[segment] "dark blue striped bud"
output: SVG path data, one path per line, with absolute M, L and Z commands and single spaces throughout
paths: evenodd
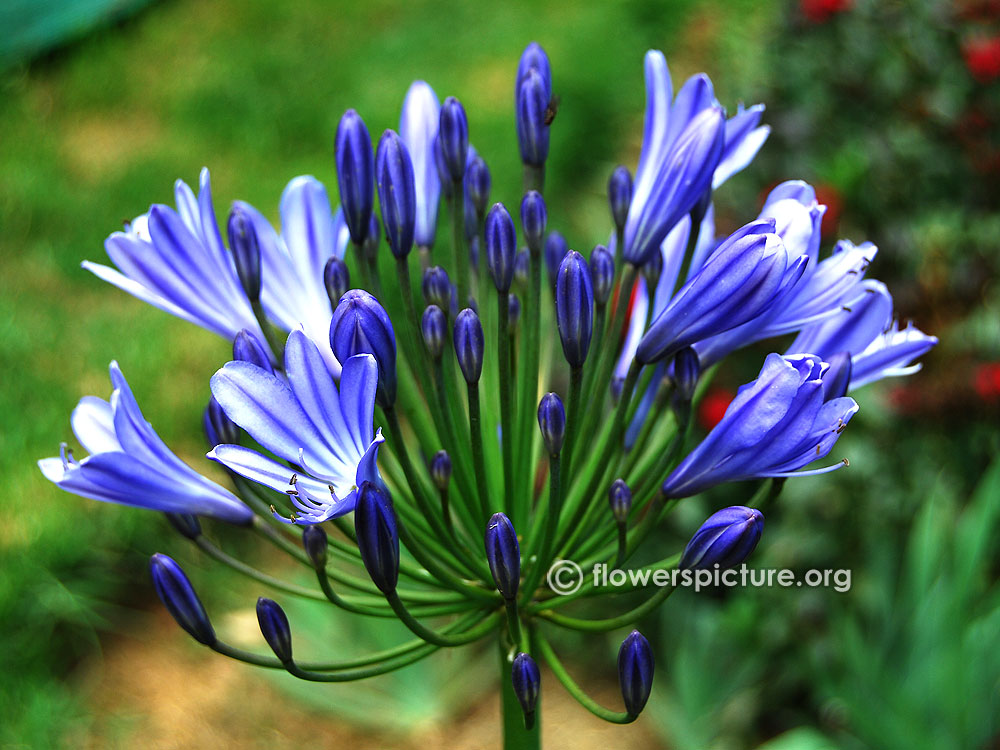
M 466 167 L 469 144 L 468 122 L 464 108 L 460 101 L 454 97 L 448 97 L 441 105 L 438 134 L 438 139 L 442 160 L 447 170 L 449 178 L 452 182 L 457 182 L 463 179 Z
M 503 204 L 497 202 L 490 210 L 485 222 L 485 240 L 487 265 L 498 292 L 505 293 L 509 291 L 513 278 L 515 255 L 517 251 L 515 229 L 511 216 Z
M 302 535 L 302 544 L 307 556 L 314 567 L 318 570 L 323 570 L 326 566 L 328 550 L 328 538 L 326 532 L 319 524 L 309 525 L 304 527 Z
M 526 653 L 520 652 L 513 660 L 511 677 L 513 690 L 523 710 L 526 730 L 532 729 L 535 721 L 535 712 L 540 689 L 540 674 L 538 666 L 532 657 Z
M 566 416 L 564 407 L 560 397 L 555 393 L 551 392 L 543 396 L 539 403 L 538 414 L 539 426 L 548 455 L 554 455 L 560 452 L 565 438 Z
M 454 190 L 449 168 L 445 160 L 441 145 L 441 141 L 439 135 L 434 138 L 432 145 L 432 153 L 435 168 L 438 174 L 441 192 L 441 196 L 446 199 L 450 199 L 453 196 Z
M 508 324 L 509 330 L 513 333 L 520 320 L 522 307 L 519 299 L 516 295 L 512 294 L 508 296 Z
M 292 646 L 289 622 L 287 616 L 279 605 L 271 599 L 262 597 L 257 600 L 256 611 L 259 625 L 262 635 L 278 659 L 284 664 L 292 662 Z
M 221 406 L 212 396 L 203 414 L 203 426 L 207 442 L 211 448 L 223 444 L 236 444 L 239 439 L 239 428 L 225 413 Z
M 676 353 L 674 361 L 674 381 L 677 395 L 683 402 L 690 402 L 693 398 L 700 374 L 700 366 L 698 356 L 693 347 L 687 347 Z
M 624 639 L 619 651 L 618 658 L 619 681 L 626 712 L 631 716 L 636 716 L 642 711 L 648 700 L 652 686 L 654 670 L 654 658 L 649 642 L 636 629 Z
M 822 375 L 824 402 L 847 395 L 852 375 L 852 359 L 850 353 L 845 351 L 834 354 L 828 358 L 829 367 Z
M 529 70 L 534 69 L 542 78 L 547 95 L 551 95 L 551 68 L 547 55 L 542 47 L 536 42 L 531 42 L 524 49 L 520 58 L 514 92 L 516 97 L 519 88 Z
M 589 261 L 595 304 L 600 307 L 606 305 L 611 295 L 613 288 L 615 273 L 614 258 L 604 245 L 598 245 L 593 249 Z
M 593 293 L 588 266 L 581 254 L 571 250 L 564 258 L 559 269 L 556 290 L 556 318 L 563 350 L 566 359 L 572 368 L 582 367 L 587 357 L 591 340 L 593 325 Z
M 258 302 L 261 291 L 261 254 L 257 234 L 253 223 L 239 207 L 234 206 L 229 215 L 227 229 L 230 249 L 233 255 L 238 279 L 250 302 Z
M 379 199 L 384 229 L 391 251 L 396 258 L 405 258 L 412 248 L 416 221 L 416 191 L 413 165 L 407 148 L 397 133 L 387 129 L 380 139 L 377 150 L 375 167 Z
M 517 253 L 515 260 L 514 277 L 516 284 L 526 289 L 529 282 L 530 268 L 530 254 L 528 250 L 522 250 Z
M 546 238 L 544 248 L 544 257 L 550 285 L 554 289 L 560 265 L 563 259 L 569 251 L 568 244 L 562 234 L 554 230 L 549 233 Z
M 608 182 L 608 197 L 613 221 L 618 232 L 623 232 L 632 198 L 633 188 L 632 176 L 626 167 L 618 165 L 612 173 Z
M 613 516 L 618 523 L 622 524 L 626 523 L 632 506 L 632 492 L 628 486 L 622 478 L 618 478 L 612 484 L 609 490 L 609 502 Z
M 200 643 L 211 646 L 216 642 L 215 632 L 201 603 L 190 582 L 178 564 L 168 556 L 158 553 L 151 557 L 150 568 L 155 590 L 164 605 L 178 624 Z
M 442 310 L 436 305 L 429 305 L 424 311 L 421 322 L 421 333 L 427 351 L 435 360 L 441 356 L 444 348 L 447 331 L 447 320 Z
M 465 175 L 465 190 L 475 210 L 477 218 L 483 216 L 488 208 L 491 188 L 491 173 L 484 159 L 477 154 L 468 163 Z
M 508 517 L 502 513 L 495 513 L 488 522 L 485 537 L 485 544 L 487 560 L 497 588 L 505 600 L 510 601 L 516 599 L 520 575 L 520 551 L 516 533 Z
M 426 303 L 430 305 L 435 305 L 445 311 L 449 311 L 451 306 L 452 286 L 447 272 L 441 266 L 432 266 L 424 271 L 421 283 L 421 290 Z
M 680 569 L 708 569 L 717 566 L 723 569 L 730 568 L 740 564 L 750 555 L 757 545 L 762 533 L 764 519 L 760 511 L 743 506 L 731 506 L 716 512 L 705 521 L 686 546 L 679 565 Z
M 242 329 L 235 337 L 233 343 L 233 361 L 245 361 L 257 366 L 271 374 L 274 372 L 266 344 L 254 333 L 247 329 Z
M 335 158 L 338 183 L 344 219 L 353 242 L 360 245 L 369 233 L 374 201 L 374 159 L 370 135 L 362 119 L 354 109 L 348 109 L 340 120 L 335 139 Z
M 478 383 L 482 371 L 484 351 L 484 336 L 482 327 L 478 316 L 474 310 L 466 308 L 459 313 L 455 321 L 453 335 L 455 352 L 464 377 L 469 385 Z
M 391 501 L 387 494 L 370 481 L 364 481 L 359 489 L 355 515 L 355 527 L 359 551 L 365 567 L 377 588 L 385 594 L 389 594 L 395 591 L 398 579 L 399 561 L 399 542 L 396 515 Z
M 521 159 L 524 164 L 539 167 L 544 165 L 549 149 L 549 126 L 551 112 L 549 108 L 551 96 L 545 80 L 536 68 L 530 68 L 520 80 L 516 94 L 515 107 L 517 135 Z
M 664 267 L 663 256 L 661 252 L 654 252 L 649 257 L 642 265 L 640 271 L 647 284 L 647 289 L 651 290 L 651 294 L 654 294 Z
M 332 307 L 336 307 L 340 299 L 350 288 L 350 277 L 348 267 L 342 259 L 332 256 L 327 262 L 324 268 L 324 285 Z
M 438 490 L 443 491 L 447 489 L 452 473 L 452 462 L 448 453 L 444 450 L 440 450 L 432 457 L 430 465 L 430 474 Z
M 532 190 L 524 195 L 521 205 L 521 211 L 522 229 L 526 242 L 530 248 L 537 250 L 542 247 L 547 220 L 547 210 L 545 202 L 542 196 L 539 192 Z
M 330 343 L 334 354 L 341 363 L 345 363 L 352 356 L 364 353 L 372 354 L 378 364 L 379 382 L 375 401 L 384 408 L 391 407 L 395 403 L 397 385 L 396 362 L 396 344 L 391 320 L 376 298 L 364 290 L 355 289 L 349 291 L 342 297 L 333 314 L 330 326 Z
M 172 513 L 168 512 L 164 514 L 170 523 L 180 534 L 192 541 L 201 535 L 202 531 L 199 519 L 196 515 L 184 513 Z

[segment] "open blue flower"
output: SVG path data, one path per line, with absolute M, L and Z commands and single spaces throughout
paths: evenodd
M 73 411 L 71 423 L 78 440 L 90 455 L 77 462 L 64 444 L 60 456 L 40 460 L 38 464 L 45 477 L 65 490 L 92 499 L 177 514 L 197 514 L 239 524 L 249 523 L 253 515 L 251 509 L 227 490 L 197 473 L 170 451 L 143 416 L 129 386 L 116 362 L 110 364 L 110 377 L 114 388 L 109 402 L 94 396 L 84 396 Z
M 829 366 L 813 354 L 791 357 L 769 354 L 757 379 L 741 387 L 719 423 L 664 481 L 662 489 L 666 496 L 676 498 L 694 495 L 719 483 L 767 477 L 782 477 L 822 473 L 840 468 L 844 462 L 809 471 L 798 471 L 811 462 L 824 457 L 830 452 L 843 429 L 858 409 L 856 402 L 847 396 L 825 401 L 822 378 Z
M 289 335 L 285 349 L 285 380 L 247 362 L 229 362 L 211 378 L 211 391 L 228 416 L 269 452 L 303 469 L 294 473 L 289 467 L 252 449 L 234 445 L 217 445 L 208 455 L 242 476 L 287 494 L 297 511 L 285 522 L 316 524 L 353 511 L 358 487 L 366 480 L 379 482 L 376 462 L 379 445 L 384 441 L 380 431 L 373 432 L 374 403 L 378 380 L 378 368 L 374 358 L 367 354 L 352 356 L 344 364 L 338 391 L 314 342 L 298 329 Z

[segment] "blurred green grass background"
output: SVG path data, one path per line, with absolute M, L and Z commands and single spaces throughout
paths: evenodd
M 184 459 L 210 473 L 198 436 L 209 374 L 228 358 L 229 344 L 140 303 L 82 271 L 81 260 L 105 261 L 103 238 L 154 202 L 172 203 L 172 184 L 178 176 L 193 184 L 202 165 L 211 168 L 217 211 L 226 212 L 230 199 L 246 199 L 274 218 L 281 190 L 293 175 L 314 174 L 336 194 L 332 147 L 336 122 L 348 106 L 360 111 L 373 134 L 397 125 L 402 96 L 414 78 L 429 80 L 440 96 L 458 95 L 469 113 L 471 139 L 492 167 L 495 199 L 517 201 L 520 176 L 511 103 L 517 57 L 526 43 L 537 39 L 548 51 L 561 104 L 554 129 L 547 187 L 550 221 L 584 250 L 607 234 L 604 182 L 615 163 L 634 166 L 640 143 L 644 97 L 641 54 L 648 48 L 664 48 L 676 83 L 699 69 L 711 74 L 722 104 L 767 102 L 766 120 L 779 126 L 759 163 L 725 187 L 720 213 L 741 222 L 755 216 L 759 191 L 786 177 L 822 179 L 843 190 L 842 226 L 887 247 L 873 274 L 909 279 L 899 291 L 906 312 L 939 336 L 946 325 L 966 325 L 968 347 L 945 345 L 941 349 L 975 363 L 995 357 L 996 198 L 967 223 L 957 194 L 914 219 L 939 231 L 915 236 L 905 227 L 906 203 L 890 217 L 866 191 L 876 149 L 863 136 L 893 124 L 861 120 L 855 110 L 831 122 L 838 90 L 801 78 L 806 68 L 793 66 L 797 88 L 789 91 L 779 35 L 805 32 L 794 6 L 774 0 L 628 0 L 584 6 L 561 0 L 486 5 L 436 2 L 296 3 L 173 0 L 152 4 L 137 14 L 0 73 L 0 397 L 4 524 L 0 525 L 0 630 L 0 745 L 49 748 L 78 736 L 97 746 L 126 740 L 94 724 L 92 695 L 76 675 L 118 633 L 134 633 L 149 625 L 148 554 L 182 548 L 156 515 L 89 502 L 60 492 L 40 477 L 34 461 L 57 452 L 59 439 L 70 438 L 68 415 L 82 394 L 108 395 L 107 363 L 118 359 L 150 421 Z M 935 407 L 900 417 L 884 405 L 888 388 L 864 394 L 858 449 L 887 452 L 888 477 L 875 465 L 823 491 L 840 499 L 830 523 L 845 523 L 873 476 L 890 498 L 892 523 L 904 531 L 922 499 L 902 495 L 921 484 L 900 479 L 919 464 L 922 478 L 943 471 L 961 505 L 996 446 L 989 405 L 969 419 L 971 387 L 933 369 L 917 396 Z M 741 729 L 745 742 L 781 731 L 788 721 Z M 927 416 L 942 418 L 948 437 L 924 441 Z M 937 136 L 918 127 L 900 149 Z M 950 228 L 956 224 L 968 251 L 958 258 Z M 959 289 L 943 266 L 975 279 Z M 231 578 L 213 581 L 213 594 L 225 599 Z M 799 61 L 810 56 L 808 39 L 797 37 Z M 788 529 L 792 540 L 811 520 L 800 517 Z M 817 42 L 834 48 L 842 25 Z M 834 529 L 823 538 L 835 549 L 842 538 Z M 812 105 L 814 118 L 802 132 L 802 115 Z M 886 170 L 902 154 L 890 144 Z M 992 547 L 981 563 L 988 569 L 997 561 Z M 913 430 L 894 441 L 902 423 Z

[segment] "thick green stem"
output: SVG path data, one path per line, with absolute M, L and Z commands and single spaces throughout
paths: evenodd
M 575 456 L 574 451 L 578 438 L 582 430 L 582 425 L 579 424 L 580 420 L 582 395 L 583 375 L 583 367 L 573 367 L 570 374 L 569 406 L 567 418 L 565 446 L 562 452 L 567 474 L 570 474 Z

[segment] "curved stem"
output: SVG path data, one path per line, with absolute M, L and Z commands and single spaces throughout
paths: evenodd
M 669 597 L 675 589 L 670 586 L 665 586 L 639 606 L 617 617 L 594 620 L 589 620 L 561 615 L 548 610 L 539 612 L 538 616 L 561 626 L 572 629 L 589 632 L 605 632 L 629 626 L 653 610 Z
M 463 633 L 453 635 L 432 630 L 419 622 L 408 610 L 395 592 L 386 594 L 386 599 L 399 619 L 416 635 L 431 644 L 442 647 L 450 647 L 462 645 L 477 640 L 494 628 L 499 617 L 499 611 L 493 614 L 477 627 Z

